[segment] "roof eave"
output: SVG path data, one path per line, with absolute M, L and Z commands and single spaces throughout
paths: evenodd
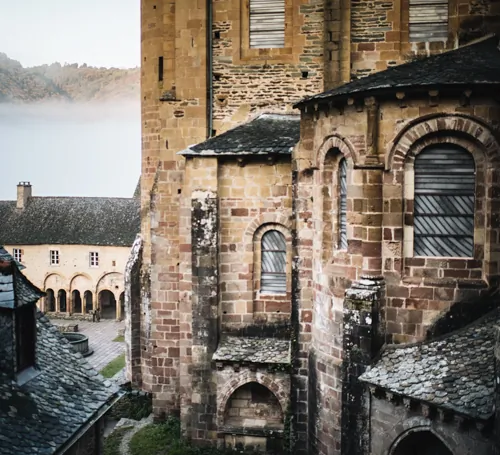
M 417 92 L 432 90 L 449 91 L 463 89 L 475 86 L 484 87 L 500 86 L 500 82 L 482 81 L 474 81 L 469 83 L 445 84 L 425 84 L 413 85 L 391 86 L 380 86 L 372 89 L 356 91 L 318 98 L 313 97 L 305 99 L 294 105 L 293 107 L 299 109 L 314 104 L 319 105 L 326 104 L 337 101 L 345 101 L 350 98 L 358 97 L 377 96 L 386 96 L 398 92 L 416 93 Z

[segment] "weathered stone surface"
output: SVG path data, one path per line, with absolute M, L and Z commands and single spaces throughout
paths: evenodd
M 248 362 L 260 364 L 290 364 L 290 341 L 272 338 L 255 338 L 227 336 L 223 336 L 220 341 L 217 350 L 212 359 L 218 361 L 241 362 Z
M 500 321 L 500 313 L 496 309 L 493 313 L 469 327 L 461 330 L 442 339 L 400 347 L 387 347 L 372 368 L 361 376 L 360 380 L 401 396 L 429 403 L 476 419 L 487 420 L 493 415 L 495 407 L 495 328 Z

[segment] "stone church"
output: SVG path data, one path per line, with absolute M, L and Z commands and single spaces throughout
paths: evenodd
M 281 454 L 356 455 L 497 455 L 500 449 L 500 293 L 500 46 L 500 1 L 489 0 L 142 0 L 142 127 L 141 236 L 136 240 L 126 271 L 128 374 L 133 383 L 153 393 L 155 415 L 179 414 L 184 434 L 195 443 Z

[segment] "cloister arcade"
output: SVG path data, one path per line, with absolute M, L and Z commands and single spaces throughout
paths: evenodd
M 50 314 L 67 317 L 86 317 L 90 319 L 93 313 L 99 309 L 100 317 L 106 319 L 113 319 L 120 320 L 124 319 L 124 279 L 121 273 L 114 272 L 103 274 L 96 283 L 87 275 L 79 273 L 68 279 L 57 273 L 48 274 L 44 282 L 44 289 L 46 296 L 40 303 L 40 310 Z

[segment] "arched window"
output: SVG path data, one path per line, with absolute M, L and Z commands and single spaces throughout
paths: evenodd
M 445 145 L 442 145 L 426 149 L 416 157 L 414 166 L 415 176 L 414 219 L 414 256 L 463 257 L 472 257 L 474 248 L 475 171 L 475 164 L 472 155 L 460 147 Z
M 262 235 L 261 246 L 261 292 L 270 293 L 286 293 L 286 241 L 283 234 L 276 230 L 271 230 Z
M 348 246 L 347 241 L 347 162 L 345 158 L 342 158 L 339 163 L 339 193 L 338 191 L 339 197 L 339 249 L 347 249 Z

